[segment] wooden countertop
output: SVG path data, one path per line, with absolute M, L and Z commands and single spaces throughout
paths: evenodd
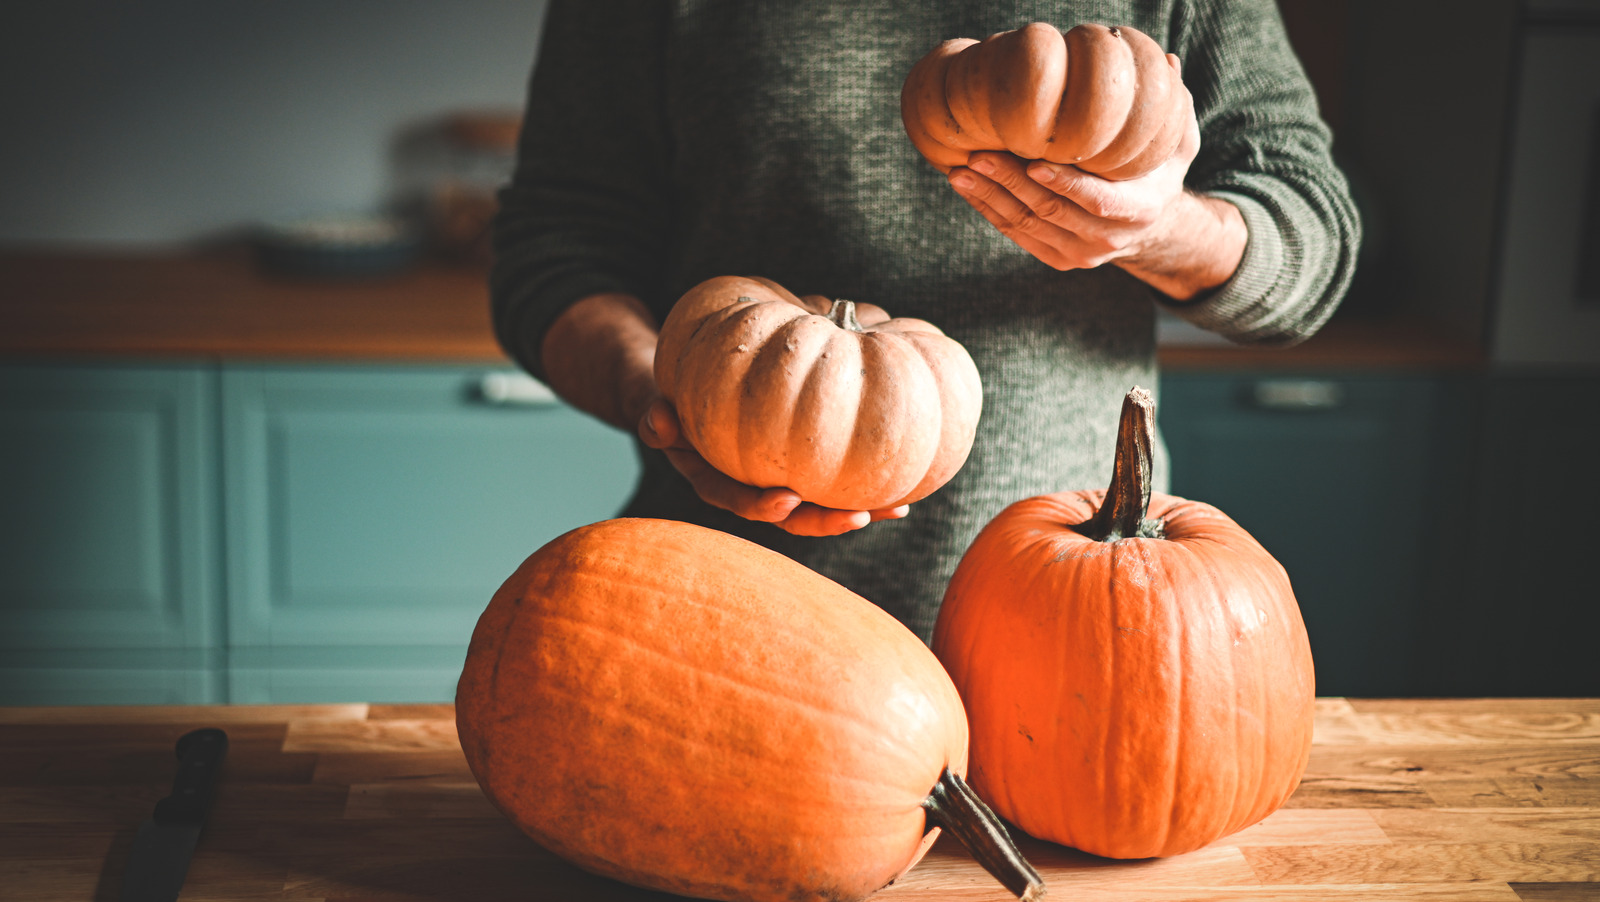
M 116 898 L 133 833 L 171 786 L 176 738 L 197 726 L 220 726 L 229 732 L 230 746 L 211 817 L 195 854 L 182 900 L 327 900 L 629 900 L 666 899 L 579 872 L 537 847 L 490 807 L 466 769 L 449 706 L 327 705 L 323 706 L 0 708 L 0 883 L 6 897 L 44 902 Z M 1319 700 L 1314 749 L 1307 775 L 1287 806 L 1263 822 L 1201 850 L 1166 860 L 1112 862 L 1025 838 L 1022 849 L 1046 878 L 1053 898 L 1064 900 L 1250 900 L 1554 902 L 1600 899 L 1600 700 L 1326 700 Z M 1011 898 L 958 847 L 943 841 L 907 877 L 875 898 L 896 902 L 1005 900 Z
M 505 362 L 491 330 L 483 269 L 429 263 L 388 278 L 342 281 L 278 278 L 263 274 L 248 253 L 237 247 L 203 253 L 131 254 L 0 251 L 0 354 L 418 361 Z M 1169 369 L 1450 370 L 1482 366 L 1482 349 L 1416 320 L 1337 318 L 1307 342 L 1290 349 L 1245 348 L 1204 344 L 1161 347 L 1160 362 Z
M 304 279 L 264 275 L 247 252 L 232 248 L 210 253 L 185 255 L 0 253 L 0 354 L 319 359 L 504 362 L 505 358 L 492 334 L 485 272 L 480 268 L 426 264 L 393 276 L 346 280 Z

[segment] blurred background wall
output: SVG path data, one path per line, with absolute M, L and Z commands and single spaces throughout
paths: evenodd
M 455 110 L 520 108 L 544 13 L 544 0 L 275 0 L 269 3 L 238 0 L 62 0 L 22 4 L 7 11 L 0 40 L 0 243 L 147 246 L 202 240 L 252 222 L 379 207 L 397 190 L 393 155 L 398 134 Z

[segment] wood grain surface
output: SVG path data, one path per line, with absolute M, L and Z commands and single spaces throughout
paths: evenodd
M 210 821 L 197 849 L 183 895 L 185 902 L 209 900 L 518 900 L 624 900 L 667 899 L 580 872 L 534 845 L 489 806 L 464 765 L 449 706 L 355 705 L 316 706 L 0 708 L 0 898 L 23 900 L 116 900 L 133 833 L 171 786 L 176 738 L 191 728 L 218 725 L 229 732 L 230 748 Z M 1600 900 L 1600 700 L 1323 700 L 1319 701 L 1316 742 L 1306 778 L 1287 806 L 1263 822 L 1196 852 L 1165 860 L 1115 862 L 1022 837 L 1022 850 L 1046 877 L 1052 898 L 1112 902 L 1242 900 L 1490 902 Z M 1005 900 L 1010 897 L 957 846 L 942 840 L 924 862 L 876 898 L 889 902 Z

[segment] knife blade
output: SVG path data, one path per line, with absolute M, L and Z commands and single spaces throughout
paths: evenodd
M 211 802 L 217 771 L 225 756 L 228 744 L 226 733 L 221 729 L 203 728 L 186 733 L 176 743 L 176 753 L 180 763 L 171 794 L 157 802 L 152 817 L 141 824 L 134 839 L 120 898 L 121 902 L 174 902 L 178 897 Z

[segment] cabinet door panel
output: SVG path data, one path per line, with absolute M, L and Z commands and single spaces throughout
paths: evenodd
M 1449 570 L 1436 610 L 1440 644 L 1451 653 L 1438 656 L 1439 691 L 1451 694 L 1529 696 L 1600 696 L 1600 592 L 1593 572 L 1600 542 L 1600 475 L 1595 448 L 1600 420 L 1600 372 L 1509 371 L 1494 374 L 1487 387 L 1477 441 L 1481 452 L 1471 484 L 1472 517 L 1451 530 Z
M 483 372 L 475 369 L 231 368 L 224 371 L 225 483 L 228 491 L 230 635 L 235 646 L 462 645 L 494 590 L 531 551 L 570 528 L 614 515 L 632 488 L 637 464 L 628 438 L 562 405 L 500 406 L 486 403 L 477 392 Z
M 217 603 L 215 447 L 215 372 L 203 367 L 91 367 L 40 365 L 0 366 L 0 574 L 0 649 L 178 649 L 214 646 L 212 607 Z
M 1379 378 L 1257 378 L 1246 376 L 1180 374 L 1164 379 L 1160 419 L 1171 456 L 1173 493 L 1214 504 L 1252 533 L 1286 568 L 1301 607 L 1316 658 L 1319 695 L 1403 695 L 1415 686 L 1423 572 L 1430 549 L 1427 512 L 1432 496 L 1428 426 L 1435 402 L 1435 386 L 1427 379 Z

